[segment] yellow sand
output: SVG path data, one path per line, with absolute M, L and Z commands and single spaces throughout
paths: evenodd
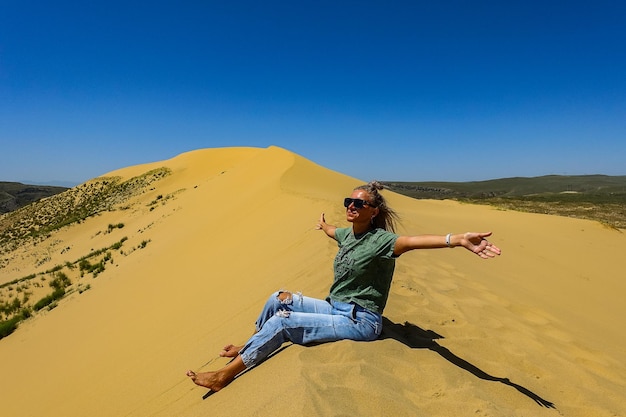
M 196 386 L 183 375 L 187 369 L 211 370 L 227 363 L 216 355 L 226 343 L 243 343 L 251 333 L 256 315 L 270 292 L 282 288 L 324 298 L 332 279 L 332 262 L 337 246 L 314 227 L 322 211 L 329 223 L 346 226 L 341 199 L 362 181 L 325 169 L 283 149 L 272 147 L 208 149 L 186 153 L 170 160 L 120 170 L 106 175 L 130 178 L 159 167 L 170 167 L 172 173 L 126 203 L 125 209 L 113 210 L 54 233 L 43 243 L 23 249 L 0 274 L 0 284 L 72 260 L 127 236 L 123 253 L 113 253 L 114 263 L 96 278 L 85 276 L 79 282 L 92 286 L 87 292 L 74 292 L 51 311 L 42 311 L 0 342 L 0 415 L 5 416 L 254 416 L 293 415 L 346 416 L 626 416 L 626 304 L 622 301 L 626 290 L 626 234 L 589 221 L 507 211 L 446 201 L 418 201 L 387 192 L 388 201 L 402 216 L 401 234 L 439 233 L 493 230 L 492 240 L 503 249 L 502 257 L 485 262 L 461 248 L 411 252 L 400 257 L 385 317 L 390 321 L 383 339 L 369 343 L 344 341 L 311 347 L 291 345 L 255 369 L 244 374 L 223 390 L 204 399 L 207 390 Z M 27 251 L 47 251 L 51 260 L 37 267 Z M 442 337 L 429 347 L 417 337 L 428 330 Z M 98 233 L 121 221 L 125 226 L 110 233 Z M 159 196 L 168 196 L 155 205 L 148 205 Z

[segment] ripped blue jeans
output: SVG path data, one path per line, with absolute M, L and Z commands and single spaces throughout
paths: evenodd
M 377 339 L 382 330 L 382 316 L 378 313 L 367 310 L 355 304 L 315 299 L 295 293 L 287 293 L 288 297 L 284 301 L 278 298 L 284 291 L 280 291 L 271 295 L 264 307 L 255 324 L 257 332 L 252 336 L 239 352 L 244 364 L 249 368 L 258 364 L 288 341 L 302 345 L 347 339 L 361 341 L 369 341 Z

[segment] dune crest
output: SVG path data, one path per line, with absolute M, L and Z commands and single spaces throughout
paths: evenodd
M 314 228 L 321 211 L 330 223 L 346 226 L 341 199 L 362 181 L 331 171 L 279 147 L 201 149 L 166 160 L 113 171 L 71 190 L 59 199 L 42 202 L 39 213 L 56 211 L 49 205 L 87 200 L 87 192 L 102 191 L 98 212 L 70 224 L 22 237 L 19 243 L 3 243 L 0 259 L 0 297 L 7 300 L 31 298 L 24 305 L 31 305 L 52 291 L 50 284 L 62 271 L 70 282 L 55 308 L 43 307 L 18 325 L 17 331 L 0 340 L 2 413 L 11 416 L 135 416 L 272 415 L 283 413 L 286 399 L 292 412 L 309 415 L 509 415 L 626 416 L 626 355 L 623 328 L 626 309 L 620 299 L 624 289 L 626 235 L 589 221 L 502 211 L 444 201 L 419 201 L 388 192 L 386 197 L 403 218 L 400 233 L 417 234 L 491 230 L 504 255 L 487 263 L 460 249 L 416 252 L 403 255 L 398 261 L 382 339 L 371 343 L 341 342 L 310 347 L 288 345 L 273 358 L 237 378 L 225 389 L 211 396 L 184 377 L 185 369 L 208 370 L 225 365 L 227 359 L 216 356 L 225 343 L 242 343 L 251 333 L 257 312 L 271 291 L 284 288 L 323 298 L 330 286 L 336 245 Z M 37 213 L 22 212 L 14 217 L 0 217 L 1 233 L 17 218 L 24 222 Z M 103 268 L 90 271 L 82 260 Z

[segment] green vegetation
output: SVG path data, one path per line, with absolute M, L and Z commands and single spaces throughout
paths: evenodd
M 163 197 L 162 195 L 158 195 L 155 199 L 155 200 L 152 201 L 147 205 L 150 206 L 157 204 Z
M 127 239 L 127 237 L 125 237 L 120 240 L 120 241 L 116 243 L 111 246 L 111 249 L 116 250 L 120 249 L 124 241 L 125 242 Z
M 86 259 L 82 260 L 79 264 L 79 269 L 81 272 L 81 278 L 85 273 L 92 273 L 95 279 L 99 274 L 105 270 L 105 263 L 111 259 L 111 255 L 108 251 L 106 256 L 98 262 L 94 264 L 92 264 L 88 261 Z
M 167 168 L 159 168 L 145 173 L 139 176 L 123 181 L 118 177 L 111 178 L 107 177 L 98 178 L 45 199 L 30 204 L 0 217 L 0 253 L 10 251 L 29 239 L 42 239 L 48 236 L 50 232 L 71 224 L 80 222 L 103 211 L 110 211 L 127 200 L 131 197 L 140 193 L 152 183 L 161 179 L 172 172 Z M 117 225 L 110 225 L 109 232 L 116 228 L 121 228 L 125 226 L 121 223 Z
M 54 288 L 55 290 L 62 289 L 63 289 L 71 285 L 71 281 L 68 276 L 64 273 L 63 272 L 60 272 L 56 273 L 53 280 L 49 283 L 50 287 Z
M 46 307 L 52 308 L 56 301 L 64 297 L 66 293 L 66 288 L 71 285 L 71 281 L 65 273 L 61 272 L 52 273 L 54 278 L 50 281 L 49 286 L 53 289 L 52 293 L 46 296 L 37 302 L 31 307 L 26 306 L 28 298 L 26 293 L 22 302 L 16 297 L 9 303 L 0 303 L 0 313 L 9 318 L 0 322 L 0 339 L 4 338 L 12 333 L 16 330 L 19 323 L 27 318 L 31 317 L 33 311 L 36 312 Z
M 38 311 L 45 307 L 50 305 L 54 302 L 61 299 L 66 294 L 65 289 L 58 289 L 53 291 L 53 293 L 45 297 L 33 305 L 33 311 Z
M 80 223 L 89 217 L 98 215 L 104 211 L 125 210 L 130 208 L 130 198 L 155 188 L 150 185 L 171 174 L 170 168 L 161 167 L 124 181 L 119 177 L 100 177 L 70 189 L 60 188 L 54 190 L 50 197 L 43 199 L 39 195 L 35 201 L 21 208 L 14 204 L 10 207 L 11 211 L 4 214 L 0 209 L 0 255 L 6 255 L 26 244 L 36 246 L 52 235 L 53 231 L 75 223 Z M 57 265 L 45 271 L 20 278 L 4 284 L 0 285 L 0 339 L 12 333 L 22 320 L 29 318 L 33 313 L 45 309 L 52 310 L 65 295 L 77 291 L 79 294 L 91 288 L 89 284 L 85 285 L 79 282 L 80 278 L 89 273 L 95 278 L 106 269 L 107 264 L 113 264 L 113 251 L 118 251 L 124 255 L 122 248 L 127 236 L 108 247 L 93 251 L 75 261 Z M 34 290 L 40 297 L 46 281 L 52 291 L 33 304 L 31 300 Z M 106 230 L 97 232 L 95 235 L 111 233 L 126 226 L 122 223 L 108 225 Z M 3 185 L 8 183 L 0 183 L 0 206 L 14 197 L 4 191 Z M 175 195 L 173 193 L 166 196 L 160 195 L 152 202 L 162 204 Z M 11 256 L 0 256 L 0 269 L 8 267 Z M 44 253 L 34 264 L 38 266 L 48 262 L 51 257 Z M 143 240 L 137 248 L 131 248 L 131 252 L 140 248 L 145 248 L 150 240 Z M 34 187 L 26 191 L 20 183 L 21 193 L 38 192 Z M 71 249 L 67 246 L 61 253 Z
M 8 320 L 0 321 L 0 339 L 1 339 L 9 335 L 15 331 L 18 325 L 18 323 L 26 318 L 30 317 L 30 311 L 26 310 L 24 314 L 18 315 Z
M 58 301 L 67 295 L 67 289 L 72 286 L 72 280 L 62 269 L 72 270 L 78 265 L 81 278 L 85 272 L 92 273 L 94 278 L 100 273 L 104 271 L 107 262 L 113 263 L 112 255 L 110 249 L 119 249 L 127 238 L 127 236 L 107 248 L 96 250 L 72 263 L 66 262 L 40 274 L 32 274 L 0 285 L 0 289 L 16 290 L 18 292 L 24 291 L 22 300 L 15 296 L 9 301 L 0 303 L 0 317 L 4 316 L 6 320 L 0 321 L 0 339 L 9 335 L 15 330 L 20 322 L 30 317 L 33 312 L 37 312 L 47 307 L 51 309 L 56 307 Z M 44 282 L 46 275 L 52 275 L 49 284 L 53 291 L 35 303 L 31 307 L 27 306 L 30 293 L 23 290 L 30 288 L 31 282 L 39 275 Z M 79 285 L 77 290 L 81 294 L 86 290 L 90 289 L 90 284 L 83 287 Z M 104 254 L 97 262 L 92 263 L 88 260 Z M 143 241 L 143 248 L 148 242 Z
M 107 229 L 107 233 L 111 233 L 113 230 L 117 228 L 120 229 L 124 227 L 124 225 L 123 223 L 119 223 L 115 225 L 111 224 L 109 224 Z
M 173 198 L 178 193 L 185 190 L 181 189 L 169 194 L 165 196 L 161 195 L 159 195 L 153 200 L 149 203 L 148 202 L 147 206 L 150 207 L 150 211 L 154 210 L 155 206 L 159 203 L 164 204 L 169 200 Z
M 606 176 L 600 175 L 578 176 L 560 176 L 552 175 L 532 178 L 510 178 L 486 181 L 458 183 L 444 182 L 384 182 L 391 190 L 418 199 L 448 199 L 477 204 L 485 204 L 504 209 L 572 217 L 598 221 L 612 228 L 626 229 L 626 176 Z
M 7 316 L 13 315 L 21 310 L 23 303 L 18 297 L 15 297 L 11 302 L 0 304 L 0 312 Z

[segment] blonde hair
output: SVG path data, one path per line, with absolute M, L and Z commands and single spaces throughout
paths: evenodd
M 378 181 L 370 181 L 368 184 L 362 185 L 355 188 L 354 190 L 362 190 L 368 193 L 372 200 L 370 201 L 371 205 L 379 209 L 379 213 L 372 220 L 374 227 L 383 229 L 395 233 L 396 228 L 396 224 L 399 220 L 399 217 L 395 211 L 388 206 L 386 200 L 380 193 L 386 187 Z

